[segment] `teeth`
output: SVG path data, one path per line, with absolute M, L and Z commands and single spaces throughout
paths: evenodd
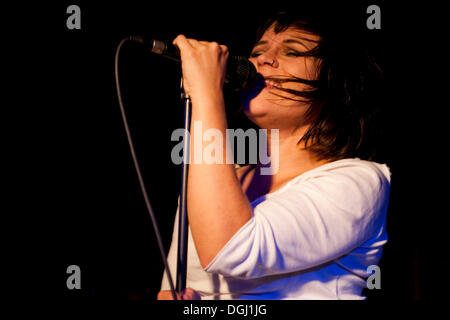
M 277 82 L 270 80 L 265 80 L 266 84 L 270 85 L 270 86 L 279 88 L 280 86 Z

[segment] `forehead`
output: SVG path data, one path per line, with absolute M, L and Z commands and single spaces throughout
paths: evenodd
M 282 43 L 284 40 L 291 39 L 301 40 L 304 44 L 310 47 L 314 47 L 318 44 L 320 40 L 320 36 L 317 35 L 298 28 L 289 27 L 285 30 L 275 34 L 274 26 L 273 25 L 267 29 L 264 33 L 259 41 L 254 45 L 258 45 L 261 42 L 269 42 Z

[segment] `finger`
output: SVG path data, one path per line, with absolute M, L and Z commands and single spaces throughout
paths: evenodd
M 218 44 L 218 43 L 214 41 L 210 42 L 206 41 L 200 41 L 200 43 L 210 48 L 217 49 L 217 50 L 221 50 L 222 48 L 222 46 Z
M 202 41 L 197 41 L 196 47 L 202 46 L 203 47 L 212 49 L 219 54 L 224 56 L 227 57 L 228 57 L 229 54 L 227 45 L 223 45 L 213 41 L 214 42 Z
M 188 39 L 182 34 L 180 34 L 174 39 L 172 43 L 177 46 L 182 54 L 183 54 L 183 52 L 187 53 L 191 52 L 194 48 L 193 43 L 194 42 L 190 41 L 192 39 Z
M 192 39 L 188 39 L 186 40 L 190 41 L 194 48 L 196 45 L 200 45 L 212 47 L 216 47 L 220 49 L 220 50 L 224 52 L 228 52 L 228 50 L 227 46 L 220 44 L 214 41 L 199 41 Z
M 181 34 L 180 34 L 176 37 L 175 38 L 172 43 L 175 45 L 179 45 L 181 42 L 181 44 L 186 43 L 184 44 L 189 45 L 188 39 L 187 39 L 185 35 Z
M 220 44 L 216 42 L 207 42 L 207 43 L 211 48 L 215 48 L 216 50 L 222 54 L 228 54 L 228 47 L 226 45 Z
M 225 45 L 219 45 L 222 51 L 222 52 L 227 53 L 228 53 L 228 47 Z
M 200 45 L 204 45 L 210 43 L 206 41 L 199 41 L 195 39 L 190 38 L 186 38 L 183 34 L 179 34 L 173 41 L 173 44 L 176 45 L 181 42 L 187 44 L 185 45 L 190 45 L 190 47 L 194 48 L 199 46 Z

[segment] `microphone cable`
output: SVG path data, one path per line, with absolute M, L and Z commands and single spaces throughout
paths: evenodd
M 128 41 L 135 41 L 132 35 L 121 40 L 116 48 L 115 57 L 115 80 L 116 88 L 121 115 L 125 129 L 130 150 L 142 194 L 143 195 L 147 210 L 151 219 L 153 227 L 157 240 L 159 249 L 169 283 L 171 292 L 174 300 L 178 300 L 169 267 L 167 262 L 166 255 L 158 225 L 152 208 L 144 182 L 134 147 L 126 116 L 121 94 L 119 82 L 119 53 L 124 43 Z

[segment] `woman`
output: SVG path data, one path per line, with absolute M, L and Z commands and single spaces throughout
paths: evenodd
M 250 58 L 261 78 L 252 89 L 241 94 L 242 107 L 247 117 L 260 128 L 267 129 L 270 144 L 270 129 L 278 129 L 278 153 L 271 155 L 278 164 L 278 170 L 269 176 L 261 174 L 261 164 L 237 169 L 231 164 L 192 163 L 189 168 L 187 210 L 190 225 L 187 284 L 185 299 L 201 298 L 206 299 L 363 299 L 362 291 L 366 286 L 367 268 L 378 263 L 387 238 L 385 223 L 390 184 L 389 167 L 368 160 L 373 156 L 373 123 L 375 106 L 369 98 L 371 81 L 379 70 L 364 52 L 336 40 L 336 32 L 325 29 L 323 19 L 309 15 L 302 16 L 279 13 L 261 27 Z M 192 99 L 192 121 L 201 121 L 203 130 L 215 127 L 225 136 L 227 125 L 222 91 L 228 54 L 227 48 L 219 44 L 188 39 L 181 34 L 172 42 L 180 48 L 185 89 Z M 176 271 L 177 229 L 175 225 L 173 240 L 168 257 L 172 272 Z M 171 299 L 167 280 L 164 276 L 159 299 Z M 191 143 L 195 142 L 195 132 L 191 133 Z M 340 41 L 349 36 L 340 34 Z

